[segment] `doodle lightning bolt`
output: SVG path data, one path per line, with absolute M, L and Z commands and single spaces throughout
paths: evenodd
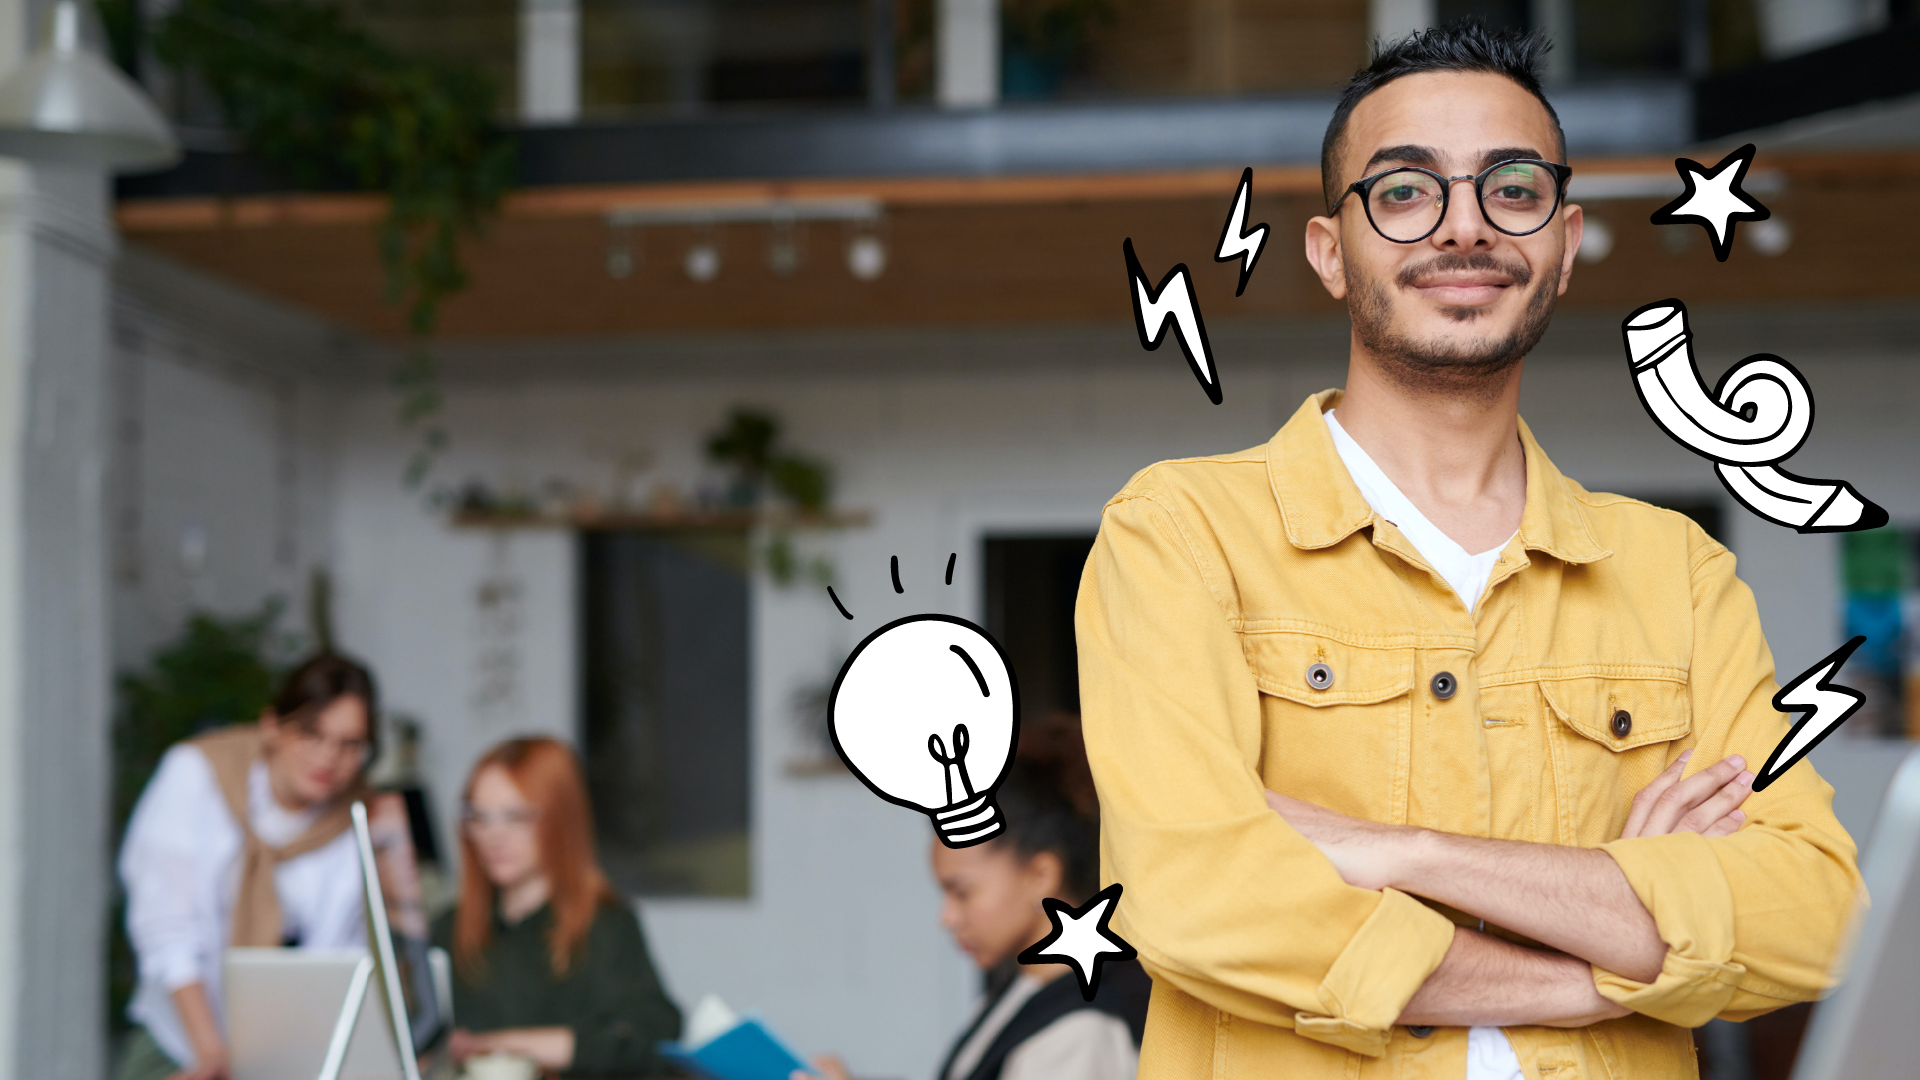
M 1248 229 L 1246 222 L 1249 214 L 1252 170 L 1249 166 L 1243 172 L 1229 216 L 1225 223 L 1215 258 L 1216 262 L 1229 262 L 1237 257 L 1242 260 L 1235 297 L 1243 295 L 1247 283 L 1267 240 L 1270 231 L 1267 223 L 1259 223 Z
M 1752 789 L 1757 792 L 1763 790 L 1813 749 L 1864 704 L 1865 696 L 1852 688 L 1834 685 L 1831 680 L 1848 657 L 1867 639 L 1863 636 L 1857 636 L 1794 678 L 1773 697 L 1772 704 L 1777 710 L 1803 713 L 1756 774 Z
M 1170 323 L 1188 364 L 1209 398 L 1216 405 L 1222 402 L 1221 390 L 1188 268 L 1184 263 L 1176 264 L 1156 286 L 1150 286 L 1129 238 L 1122 243 L 1129 275 L 1130 291 L 1137 329 L 1143 349 L 1156 351 L 1164 340 Z

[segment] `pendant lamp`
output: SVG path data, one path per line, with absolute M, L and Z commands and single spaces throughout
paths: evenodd
M 52 39 L 0 80 L 0 155 L 40 162 L 90 167 L 116 172 L 156 171 L 178 162 L 182 153 L 170 126 L 148 95 L 112 64 L 83 47 L 80 40 L 80 12 L 75 0 L 60 0 L 54 8 Z

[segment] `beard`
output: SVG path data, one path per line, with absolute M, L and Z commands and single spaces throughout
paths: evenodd
M 1396 384 L 1417 394 L 1486 398 L 1498 395 L 1509 372 L 1537 345 L 1549 325 L 1557 297 L 1560 272 L 1557 261 L 1534 284 L 1516 326 L 1503 336 L 1456 342 L 1435 338 L 1421 341 L 1394 329 L 1395 300 L 1386 283 L 1359 272 L 1351 262 L 1346 269 L 1352 288 L 1349 310 L 1355 334 Z M 1399 288 L 1411 288 L 1430 273 L 1462 270 L 1503 272 L 1513 279 L 1514 287 L 1526 289 L 1537 275 L 1522 262 L 1501 260 L 1486 252 L 1447 253 L 1402 267 L 1393 280 Z M 1485 308 L 1446 307 L 1441 314 L 1461 325 L 1491 317 Z

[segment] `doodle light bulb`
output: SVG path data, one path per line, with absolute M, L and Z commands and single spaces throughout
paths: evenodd
M 939 614 L 920 614 L 891 622 L 863 640 L 848 658 L 835 681 L 829 705 L 829 726 L 836 750 L 857 776 L 881 798 L 928 814 L 942 842 L 957 849 L 993 838 L 1004 826 L 993 792 L 1007 772 L 1017 734 L 1018 704 L 1014 678 L 999 645 L 981 628 L 963 619 Z

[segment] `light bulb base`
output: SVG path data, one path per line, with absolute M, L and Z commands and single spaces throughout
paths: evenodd
M 989 791 L 964 802 L 929 814 L 940 839 L 947 847 L 962 848 L 991 839 L 1004 830 L 1004 817 Z

